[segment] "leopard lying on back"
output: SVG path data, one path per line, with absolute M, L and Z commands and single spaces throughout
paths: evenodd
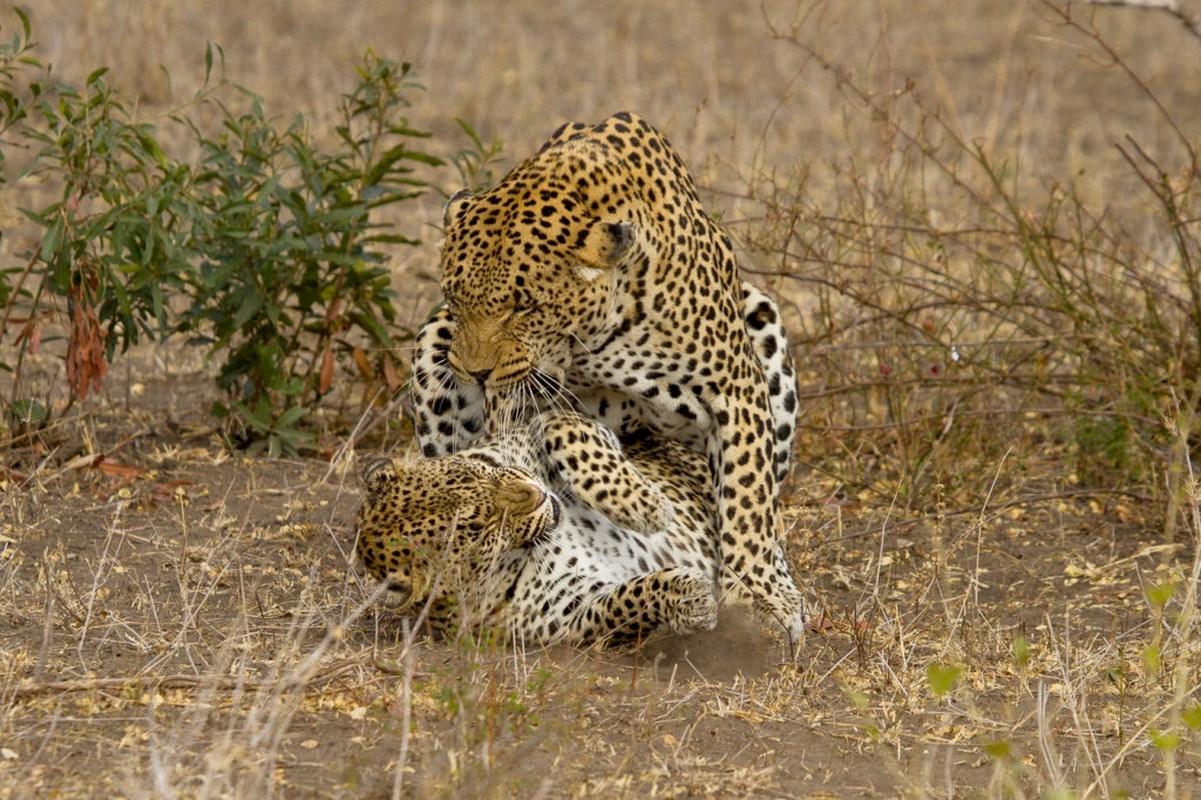
M 365 498 L 357 517 L 357 551 L 368 572 L 387 583 L 404 608 L 416 612 L 428 604 L 429 625 L 436 630 L 501 628 L 525 643 L 623 643 L 641 640 L 659 626 L 680 633 L 710 629 L 716 624 L 718 549 L 706 458 L 679 443 L 646 438 L 623 446 L 608 428 L 574 414 L 548 412 L 506 435 L 503 441 L 484 441 L 452 455 L 413 461 L 379 459 L 364 469 Z

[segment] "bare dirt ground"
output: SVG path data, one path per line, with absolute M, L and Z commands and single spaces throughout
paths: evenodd
M 170 396 L 204 397 L 206 386 L 182 374 L 150 380 L 129 407 L 90 414 L 45 437 L 55 456 L 16 447 L 8 453 L 3 510 L 3 747 L 6 796 L 226 795 L 380 796 L 401 785 L 405 795 L 753 796 L 810 797 L 1006 794 L 1051 783 L 1087 788 L 1103 764 L 1103 793 L 1145 797 L 1162 788 L 1162 754 L 1140 742 L 1140 726 L 1155 723 L 1156 687 L 1139 680 L 1139 655 L 1154 623 L 1141 588 L 1164 572 L 1155 535 L 1130 522 L 1126 501 L 1056 491 L 1057 481 L 998 506 L 905 517 L 874 501 L 828 500 L 811 480 L 789 501 L 790 553 L 797 571 L 825 610 L 822 622 L 793 655 L 732 612 L 712 634 L 651 640 L 638 654 L 576 651 L 520 652 L 496 643 L 443 643 L 407 636 L 404 620 L 374 606 L 349 560 L 357 486 L 325 461 L 268 461 L 239 457 L 204 435 L 203 406 L 182 409 Z M 932 696 L 927 667 L 931 662 L 965 665 L 955 688 L 943 698 Z M 1182 772 L 1197 778 L 1196 750 L 1183 753 Z
M 819 612 L 810 636 L 793 652 L 731 612 L 712 634 L 650 640 L 638 653 L 570 650 L 520 651 L 497 641 L 434 642 L 376 603 L 353 565 L 351 523 L 359 495 L 352 468 L 354 455 L 408 445 L 395 408 L 366 412 L 349 402 L 316 422 L 323 451 L 303 460 L 266 460 L 227 450 L 206 411 L 216 397 L 208 367 L 181 343 L 167 342 L 119 359 L 101 394 L 83 406 L 65 404 L 61 360 L 51 348 L 22 367 L 55 416 L 35 437 L 10 428 L 0 446 L 0 797 L 429 797 L 1102 797 L 1201 796 L 1201 741 L 1181 717 L 1198 708 L 1201 637 L 1176 614 L 1196 574 L 1196 529 L 1164 536 L 1162 498 L 1131 482 L 1088 483 L 1057 416 L 1031 412 L 990 436 L 988 418 L 977 423 L 978 456 L 937 466 L 946 477 L 920 505 L 901 496 L 899 443 L 868 402 L 855 424 L 884 426 L 882 437 L 849 450 L 846 422 L 828 409 L 832 378 L 802 342 L 797 351 L 807 412 L 786 505 L 789 556 Z M 1028 165 L 1032 188 L 1064 175 L 1136 227 L 1143 213 L 1111 144 L 1133 130 L 1150 146 L 1175 134 L 1039 3 L 892 3 L 510 3 L 355 3 L 190 4 L 49 0 L 30 13 L 46 59 L 75 81 L 101 63 L 154 114 L 191 92 L 206 38 L 223 44 L 230 79 L 255 87 L 279 113 L 320 115 L 365 47 L 414 61 L 427 88 L 412 115 L 449 154 L 458 148 L 456 116 L 506 141 L 506 165 L 521 159 L 558 123 L 632 108 L 662 126 L 696 169 L 717 212 L 748 237 L 763 215 L 746 190 L 756 176 L 804 169 L 808 192 L 832 192 L 855 159 L 887 160 L 870 126 L 860 127 L 831 71 L 767 32 L 769 23 L 811 32 L 857 71 L 899 91 L 912 79 L 964 132 L 1003 161 Z M 1192 131 L 1201 130 L 1197 44 L 1170 16 L 1105 9 L 1095 21 Z M 406 325 L 420 320 L 436 296 L 433 246 L 399 252 L 396 267 Z M 6 267 L 36 243 L 13 211 L 40 191 L 35 182 L 4 186 L 0 256 Z M 399 225 L 432 242 L 439 198 L 432 196 Z M 809 298 L 786 281 L 772 284 L 798 319 L 813 312 Z

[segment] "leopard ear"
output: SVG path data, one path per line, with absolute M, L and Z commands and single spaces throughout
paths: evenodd
M 634 227 L 627 221 L 612 222 L 596 220 L 579 233 L 574 254 L 580 262 L 579 272 L 587 280 L 592 280 L 616 266 L 630 250 L 635 238 Z
M 452 223 L 458 219 L 465 206 L 464 201 L 470 197 L 472 193 L 467 189 L 461 189 L 455 193 L 449 198 L 444 206 L 444 226 L 449 227 Z
M 361 481 L 370 496 L 377 497 L 381 495 L 390 483 L 395 481 L 407 472 L 408 466 L 403 460 L 384 457 L 372 459 L 361 467 Z

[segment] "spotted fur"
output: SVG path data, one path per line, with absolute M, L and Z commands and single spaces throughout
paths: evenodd
M 447 304 L 417 336 L 414 393 L 420 444 L 428 456 L 455 452 L 487 431 L 501 432 L 536 408 L 573 408 L 626 433 L 640 429 L 690 445 L 707 456 L 719 537 L 722 591 L 748 594 L 763 613 L 777 619 L 792 639 L 801 636 L 805 618 L 803 601 L 777 545 L 781 530 L 777 504 L 779 486 L 788 469 L 796 415 L 795 377 L 776 307 L 765 295 L 741 281 L 731 242 L 703 208 L 683 160 L 660 133 L 634 114 L 619 114 L 596 125 L 568 124 L 493 189 L 475 196 L 459 193 L 446 205 L 441 287 Z
M 573 414 L 547 413 L 495 440 L 484 441 L 451 455 L 412 461 L 379 459 L 364 469 L 365 498 L 357 515 L 357 552 L 369 572 L 388 583 L 404 608 L 428 608 L 434 629 L 500 627 L 527 643 L 624 643 L 640 640 L 660 626 L 682 633 L 714 627 L 717 613 L 717 541 L 704 457 L 675 442 L 637 441 L 624 448 L 607 428 Z

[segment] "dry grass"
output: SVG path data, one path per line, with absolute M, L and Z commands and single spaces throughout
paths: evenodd
M 207 368 L 179 344 L 146 348 L 118 364 L 103 396 L 57 417 L 38 439 L 9 442 L 0 483 L 0 796 L 629 796 L 1196 797 L 1201 780 L 1201 645 L 1196 616 L 1201 527 L 1192 458 L 1197 360 L 1190 337 L 1188 257 L 1194 254 L 1196 216 L 1168 219 L 1163 195 L 1195 209 L 1198 44 L 1168 15 L 1075 7 L 1074 26 L 1045 3 L 821 3 L 479 3 L 150 3 L 48 0 L 30 12 L 43 55 L 68 82 L 105 63 L 115 87 L 139 95 L 148 118 L 191 96 L 207 39 L 222 44 L 229 78 L 254 88 L 281 117 L 303 111 L 317 128 L 365 47 L 414 61 L 428 90 L 411 111 L 446 155 L 464 146 L 455 117 L 504 140 L 511 164 L 560 123 L 632 108 L 661 125 L 699 174 L 711 204 L 744 244 L 747 264 L 782 297 L 791 315 L 805 403 L 799 466 L 786 507 L 791 557 L 823 610 L 822 625 L 793 658 L 734 617 L 709 636 L 651 641 L 640 655 L 571 651 L 521 652 L 491 641 L 430 642 L 375 605 L 348 562 L 356 485 L 343 469 L 357 447 L 401 447 L 404 433 L 342 408 L 322 420 L 329 463 L 244 461 L 211 441 Z M 420 322 L 436 293 L 432 247 L 397 254 L 405 323 Z M 40 398 L 61 410 L 61 363 L 45 354 L 26 365 Z M 35 244 L 2 203 L 4 266 Z M 432 242 L 439 198 L 432 196 L 398 224 Z M 14 206 L 45 189 L 26 181 L 4 187 Z

